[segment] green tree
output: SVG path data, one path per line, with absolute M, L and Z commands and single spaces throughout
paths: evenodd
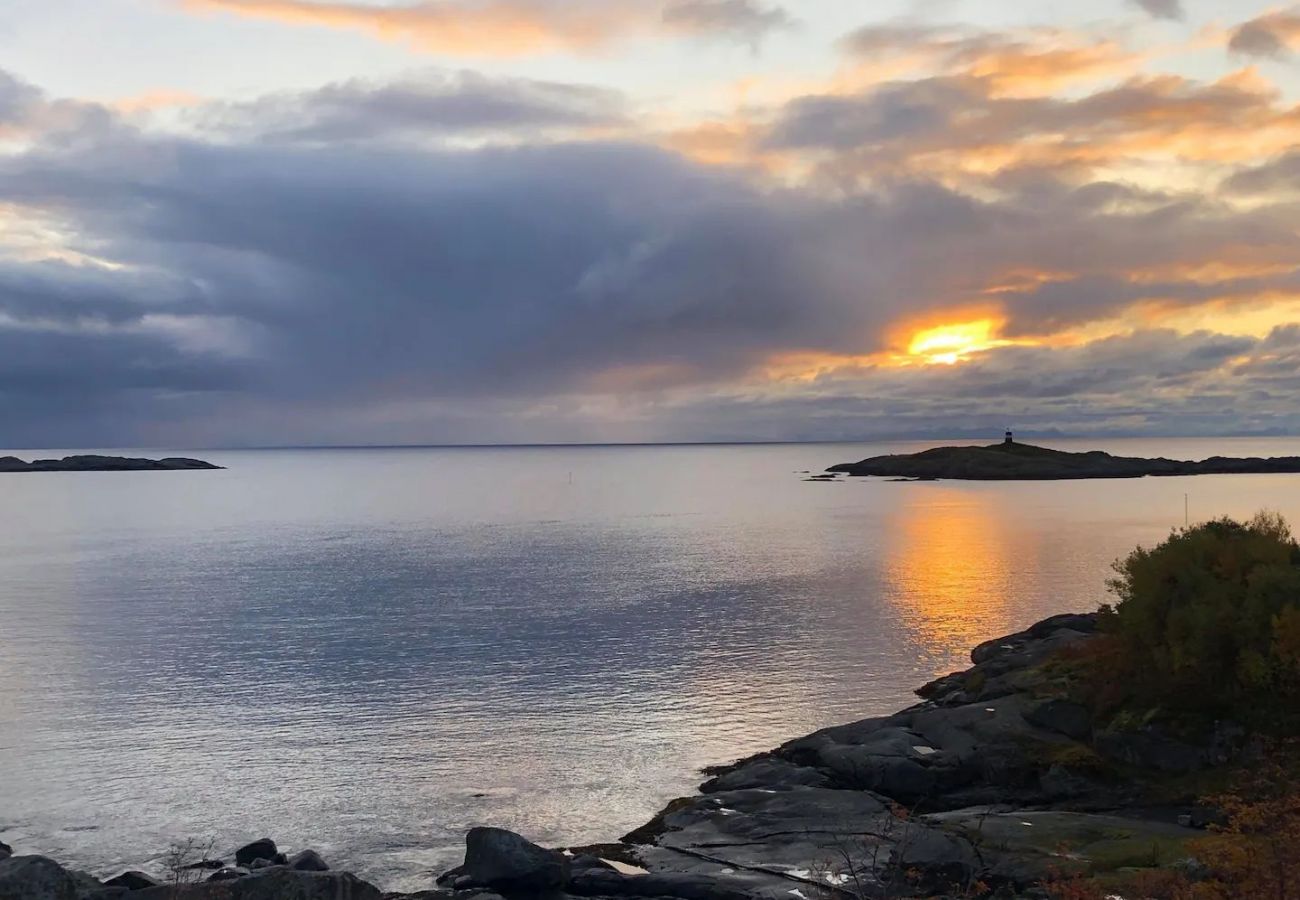
M 1262 513 L 1246 523 L 1224 518 L 1176 531 L 1156 548 L 1138 548 L 1118 563 L 1109 587 L 1119 599 L 1108 622 L 1133 665 L 1134 694 L 1156 703 L 1216 714 L 1253 708 L 1276 719 L 1277 709 L 1294 709 L 1300 693 L 1300 549 L 1286 521 L 1278 514 Z

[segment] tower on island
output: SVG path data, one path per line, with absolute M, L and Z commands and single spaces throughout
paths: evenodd
M 1012 431 L 1010 430 L 1005 432 L 1004 445 L 1010 445 L 1014 443 L 1014 436 Z

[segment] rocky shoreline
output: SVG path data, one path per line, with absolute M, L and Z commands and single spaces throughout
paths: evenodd
M 1210 814 L 1186 797 L 1151 788 L 1220 764 L 1238 752 L 1244 736 L 1225 726 L 1203 745 L 1186 744 L 1153 728 L 1094 734 L 1088 710 L 1061 695 L 1051 661 L 1094 637 L 1096 615 L 1062 615 L 974 648 L 971 668 L 937 680 L 917 691 L 923 701 L 898 713 L 825 729 L 711 772 L 697 795 L 673 801 L 650 822 L 611 844 L 559 851 L 544 849 L 502 829 L 476 828 L 467 835 L 466 862 L 418 894 L 387 894 L 350 874 L 333 871 L 310 849 L 286 857 L 270 839 L 255 841 L 225 860 L 194 860 L 160 878 L 129 871 L 103 882 L 42 857 L 13 855 L 0 843 L 0 900 L 159 900 L 180 895 L 198 900 L 400 900 L 494 900 L 498 897 L 673 898 L 680 900 L 817 900 L 823 898 L 1000 896 L 1045 897 L 1043 883 L 1063 874 L 1188 865 L 1187 842 L 1201 836 Z

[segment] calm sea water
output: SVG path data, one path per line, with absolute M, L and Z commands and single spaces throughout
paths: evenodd
M 1070 483 L 805 483 L 798 472 L 917 445 L 796 445 L 780 446 L 255 451 L 194 453 L 229 467 L 225 472 L 0 475 L 0 837 L 23 852 L 42 852 L 106 875 L 127 866 L 149 868 L 178 839 L 214 840 L 219 852 L 266 833 L 288 847 L 316 846 L 329 860 L 393 888 L 417 889 L 458 858 L 465 828 L 498 823 L 554 845 L 613 839 L 698 783 L 697 768 L 761 750 L 821 726 L 904 707 L 914 686 L 962 665 L 970 645 L 1056 612 L 1093 608 L 1102 599 L 1110 562 L 1139 542 L 1156 542 L 1183 521 L 1186 493 L 1193 519 L 1276 508 L 1300 522 L 1300 477 L 1260 476 Z M 1100 441 L 1107 450 L 1143 455 L 1300 454 L 1300 440 Z

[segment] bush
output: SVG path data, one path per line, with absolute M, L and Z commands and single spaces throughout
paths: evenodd
M 1224 518 L 1174 532 L 1166 541 L 1151 549 L 1139 548 L 1115 565 L 1117 575 L 1109 584 L 1119 601 L 1105 620 L 1128 661 L 1134 698 L 1156 705 L 1217 715 L 1253 711 L 1277 725 L 1285 712 L 1292 728 L 1300 694 L 1300 548 L 1283 517 L 1263 512 L 1247 523 Z

